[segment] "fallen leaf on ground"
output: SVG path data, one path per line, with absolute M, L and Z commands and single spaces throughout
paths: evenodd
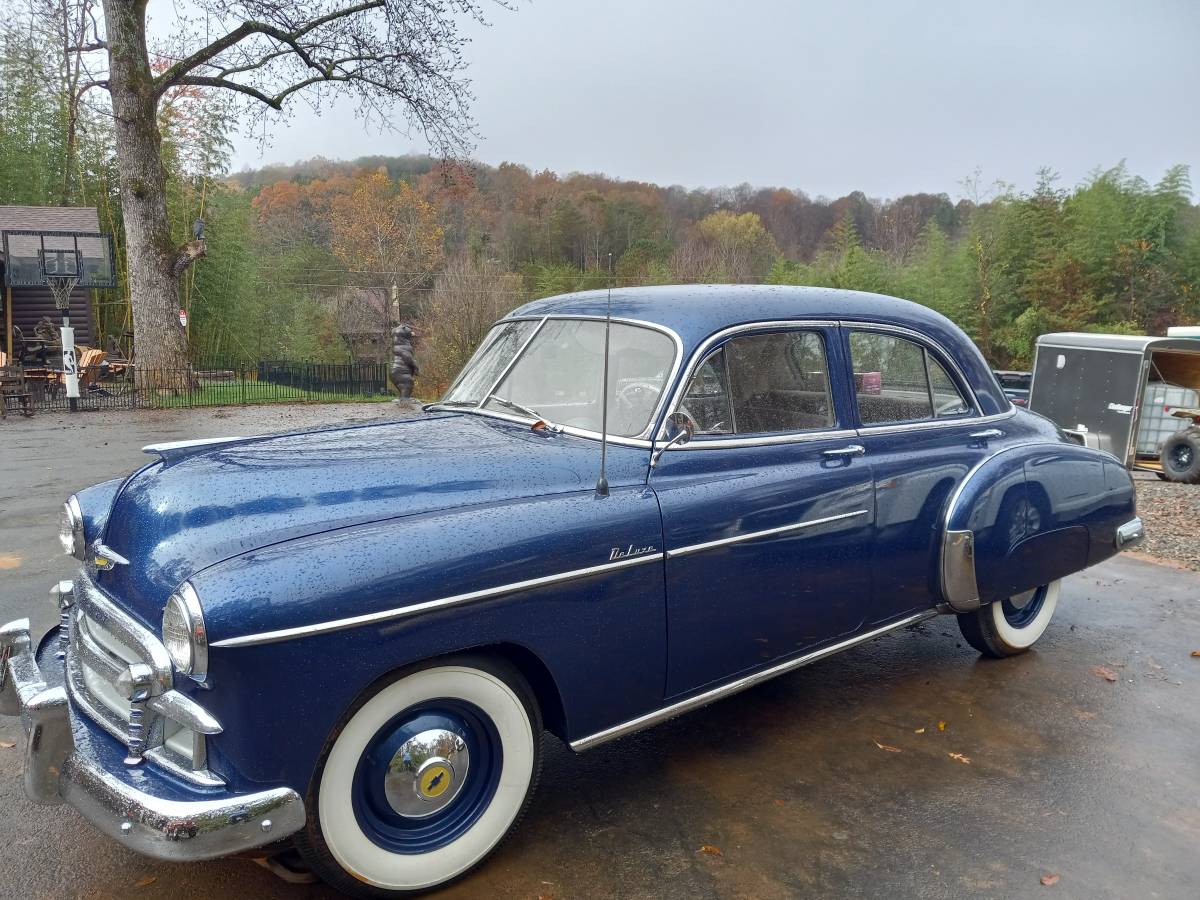
M 916 729 L 914 733 L 919 734 L 923 734 L 927 730 L 924 727 Z
M 705 854 L 719 857 L 724 855 L 723 854 L 722 850 L 718 847 L 706 844 L 701 847 L 698 852 Z
M 966 764 L 970 764 L 971 761 L 970 758 L 960 753 L 955 752 L 951 752 L 947 754 L 951 758 L 962 763 Z
M 1115 682 L 1119 679 L 1117 675 L 1112 669 L 1102 666 L 1097 665 L 1092 667 L 1090 671 L 1094 674 L 1110 682 Z
M 135 885 L 135 887 L 145 887 L 157 882 L 157 876 L 149 875 L 139 880 Z
M 891 745 L 885 744 L 875 741 L 875 743 L 878 748 L 887 752 L 895 753 L 899 753 L 903 752 L 902 749 Z
M 1191 652 L 1191 656 L 1194 657 L 1200 658 L 1200 650 L 1195 650 Z
M 1044 875 L 1040 878 L 1040 883 L 1045 886 L 1052 886 L 1060 880 L 1060 875 L 1056 873 Z
M 947 724 L 945 721 L 938 721 L 937 726 L 939 731 L 945 731 Z
M 776 799 L 775 802 L 776 805 L 781 807 L 785 805 L 785 801 L 782 799 Z
M 0 741 L 0 748 L 5 749 L 13 749 L 17 744 L 13 741 L 6 741 Z
M 16 569 L 20 567 L 22 559 L 19 554 L 4 553 L 0 555 L 0 569 Z
M 1097 718 L 1097 713 L 1076 708 L 1072 710 L 1072 714 L 1077 718 L 1084 720 L 1093 720 Z

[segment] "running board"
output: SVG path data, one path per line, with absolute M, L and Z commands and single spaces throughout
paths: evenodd
M 783 662 L 707 691 L 569 743 L 571 749 L 577 752 L 583 751 L 662 722 L 750 688 L 773 678 L 889 633 L 939 615 L 939 610 L 933 609 L 918 613 Z

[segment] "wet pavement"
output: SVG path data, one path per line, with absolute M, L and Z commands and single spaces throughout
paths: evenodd
M 1177 898 L 1200 897 L 1200 657 L 1200 575 L 1138 559 L 1122 557 L 1067 580 L 1054 622 L 1034 652 L 1006 661 L 982 660 L 962 642 L 954 621 L 941 617 L 842 654 L 680 719 L 577 756 L 549 738 L 540 790 L 523 823 L 491 862 L 438 897 L 575 897 L 762 898 L 819 896 Z M 71 570 L 56 541 L 57 507 L 71 491 L 138 466 L 141 445 L 156 440 L 265 431 L 328 420 L 395 415 L 388 408 L 326 407 L 262 411 L 140 413 L 0 423 L 0 621 L 28 614 L 41 629 L 54 623 L 47 587 Z M 248 896 L 306 900 L 336 896 L 323 886 L 288 885 L 246 860 L 172 866 L 138 857 L 99 834 L 68 807 L 36 807 L 21 792 L 19 750 L 0 746 L 0 895 L 41 898 L 169 895 L 173 898 Z M 0 743 L 20 737 L 13 719 L 2 719 Z

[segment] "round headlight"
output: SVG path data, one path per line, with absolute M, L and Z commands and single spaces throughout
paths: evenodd
M 82 514 L 77 497 L 73 495 L 64 503 L 60 517 L 60 526 L 59 539 L 65 553 L 82 561 L 85 557 L 86 549 Z
M 198 681 L 205 681 L 207 665 L 207 638 L 202 612 L 197 594 L 190 584 L 185 582 L 169 597 L 163 612 L 162 627 L 162 641 L 176 670 Z

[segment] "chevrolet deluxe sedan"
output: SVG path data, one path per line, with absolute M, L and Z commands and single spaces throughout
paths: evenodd
M 23 717 L 26 791 L 43 804 L 64 801 L 125 846 L 164 860 L 189 860 L 294 847 L 320 877 L 348 893 L 379 898 L 427 889 L 460 877 L 490 854 L 523 814 L 538 778 L 544 729 L 581 752 L 931 616 L 955 615 L 967 642 L 989 657 L 1026 652 L 1046 630 L 1059 600 L 1059 579 L 1105 559 L 1142 537 L 1130 475 L 1113 456 L 1075 444 L 1047 420 L 1010 404 L 976 347 L 951 321 L 915 303 L 871 294 L 792 287 L 683 286 L 580 293 L 531 302 L 498 321 L 444 397 L 410 420 L 290 434 L 151 446 L 152 460 L 128 477 L 84 489 L 66 501 L 61 540 L 81 564 L 76 578 L 55 588 L 62 624 L 38 641 L 24 619 L 4 626 L 0 640 L 0 712 Z

